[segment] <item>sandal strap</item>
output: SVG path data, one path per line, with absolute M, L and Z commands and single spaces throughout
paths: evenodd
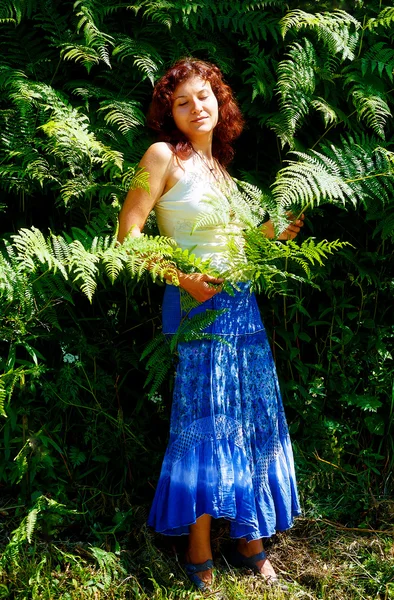
M 254 564 L 261 560 L 265 560 L 267 557 L 267 555 L 265 551 L 262 551 L 258 553 L 249 557 L 243 557 L 244 562 L 249 562 L 252 564 Z
M 186 572 L 189 576 L 194 574 L 200 572 L 212 569 L 214 565 L 212 560 L 210 559 L 209 559 L 203 563 L 197 564 L 190 563 L 186 563 L 184 566 Z
M 257 566 L 257 562 L 261 560 L 265 560 L 267 558 L 267 554 L 263 551 L 249 557 L 244 555 L 237 550 L 235 550 L 232 557 L 232 561 L 231 561 L 233 565 L 238 567 L 243 566 L 250 568 L 256 572 L 258 571 Z

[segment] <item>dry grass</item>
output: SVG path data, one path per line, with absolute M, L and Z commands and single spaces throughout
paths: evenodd
M 296 525 L 291 531 L 275 536 L 265 544 L 272 563 L 288 587 L 287 592 L 277 588 L 268 588 L 264 581 L 246 570 L 241 571 L 233 569 L 226 560 L 230 547 L 227 535 L 227 527 L 225 523 L 219 523 L 214 526 L 213 535 L 214 558 L 217 570 L 216 587 L 217 594 L 211 597 L 229 600 L 255 600 L 259 599 L 274 600 L 296 599 L 325 600 L 370 600 L 375 599 L 394 600 L 394 546 L 392 537 L 375 533 L 367 534 L 335 527 L 322 521 L 314 521 L 306 519 L 298 519 Z M 164 582 L 170 568 L 172 575 L 165 586 L 168 590 L 185 589 L 185 577 L 181 569 L 182 544 L 176 545 L 161 538 L 148 534 L 149 539 L 146 549 L 150 548 L 156 557 L 149 570 L 153 576 Z M 153 596 L 152 598 L 163 598 L 167 596 Z M 201 597 L 193 594 L 187 597 Z
M 288 589 L 267 586 L 263 579 L 246 570 L 235 570 L 225 560 L 232 546 L 228 536 L 228 525 L 223 521 L 214 522 L 213 533 L 214 557 L 217 571 L 214 592 L 204 598 L 222 600 L 394 600 L 394 551 L 393 538 L 386 534 L 372 533 L 367 534 L 335 527 L 322 521 L 298 519 L 294 528 L 288 532 L 276 535 L 265 544 L 271 560 Z M 204 597 L 191 587 L 182 568 L 182 557 L 186 538 L 172 539 L 154 534 L 145 527 L 142 519 L 123 540 L 117 557 L 112 554 L 104 555 L 100 565 L 86 543 L 65 542 L 50 546 L 41 542 L 28 546 L 21 552 L 18 565 L 0 574 L 0 598 L 23 600 L 177 600 L 185 599 L 198 600 Z

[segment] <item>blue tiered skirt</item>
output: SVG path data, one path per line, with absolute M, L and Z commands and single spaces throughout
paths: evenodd
M 223 291 L 191 311 L 189 317 L 208 309 L 226 309 L 206 331 L 220 336 L 224 341 L 213 339 L 178 344 L 179 362 L 176 375 L 170 427 L 170 437 L 148 522 L 157 531 L 166 535 L 180 535 L 189 533 L 189 525 L 195 523 L 197 518 L 206 513 L 215 518 L 224 518 L 230 521 L 230 536 L 234 538 L 259 539 L 289 528 L 300 511 L 297 493 L 292 450 L 272 355 L 254 295 L 250 293 L 247 284 L 242 284 L 232 297 Z M 168 334 L 174 334 L 185 315 L 181 309 L 179 288 L 167 285 L 163 305 L 163 331 Z

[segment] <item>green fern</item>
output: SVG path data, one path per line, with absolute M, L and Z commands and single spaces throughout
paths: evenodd
M 115 39 L 116 44 L 111 55 L 122 61 L 130 62 L 135 67 L 153 84 L 162 65 L 162 59 L 154 45 L 147 40 L 133 39 L 125 35 L 118 35 Z
M 232 281 L 250 281 L 253 289 L 259 292 L 263 292 L 269 296 L 279 293 L 287 294 L 286 282 L 293 280 L 313 285 L 313 273 L 311 267 L 315 264 L 323 265 L 329 255 L 345 247 L 348 243 L 337 240 L 330 242 L 323 240 L 316 242 L 312 237 L 299 244 L 293 241 L 283 243 L 267 239 L 259 229 L 254 228 L 245 230 L 241 247 L 234 238 L 229 245 L 229 268 L 223 276 Z M 247 258 L 242 260 L 241 253 Z
M 86 69 L 88 73 L 89 73 L 93 66 L 100 63 L 100 56 L 98 52 L 95 48 L 81 44 L 75 44 L 65 43 L 62 47 L 61 58 L 67 61 L 80 62 Z
M 251 227 L 255 226 L 263 221 L 266 216 L 268 211 L 266 202 L 268 197 L 256 186 L 234 179 L 232 185 L 224 185 L 220 196 L 213 193 L 205 193 L 202 199 L 201 203 L 204 207 L 201 216 L 197 216 L 191 233 L 199 229 L 220 225 L 228 226 L 234 223 L 238 222 Z
M 2 0 L 0 7 L 0 23 L 14 23 L 15 25 L 19 25 L 24 17 L 30 18 L 37 4 L 36 0 Z
M 118 580 L 120 574 L 124 576 L 128 573 L 120 563 L 120 558 L 113 553 L 97 547 L 91 546 L 90 545 L 89 550 L 97 562 L 104 575 L 102 587 L 106 591 L 114 585 L 114 582 Z
M 78 448 L 74 446 L 73 445 L 70 449 L 69 454 L 70 460 L 73 466 L 73 467 L 77 467 L 86 462 L 86 454 Z
M 331 105 L 322 97 L 318 97 L 311 101 L 311 107 L 313 108 L 321 114 L 323 118 L 325 126 L 327 127 L 332 124 L 338 123 L 341 119 L 340 111 Z
M 30 509 L 17 528 L 13 531 L 12 536 L 0 558 L 0 568 L 5 568 L 12 565 L 14 569 L 22 568 L 19 564 L 19 556 L 22 549 L 25 545 L 33 543 L 33 535 L 41 528 L 42 522 L 47 526 L 51 520 L 60 522 L 65 518 L 75 517 L 77 511 L 69 509 L 63 504 L 59 503 L 54 500 L 43 495 L 41 495 L 35 500 L 34 504 Z
M 280 22 L 282 35 L 284 38 L 289 30 L 299 31 L 303 29 L 308 29 L 314 31 L 317 35 L 318 39 L 325 44 L 329 52 L 333 55 L 341 53 L 341 61 L 348 59 L 352 60 L 355 58 L 354 53 L 358 40 L 358 31 L 361 27 L 360 23 L 350 14 L 342 10 L 335 10 L 331 12 L 319 13 L 311 14 L 301 10 L 297 9 L 287 13 Z
M 226 344 L 224 339 L 219 335 L 204 332 L 204 330 L 210 327 L 219 315 L 223 314 L 224 310 L 209 310 L 191 317 L 185 316 L 182 320 L 178 329 L 172 336 L 165 336 L 162 332 L 154 337 L 145 347 L 140 360 L 144 360 L 148 358 L 145 365 L 148 372 L 144 387 L 149 387 L 148 396 L 150 398 L 154 397 L 164 382 L 169 376 L 170 372 L 174 367 L 174 362 L 179 344 L 186 342 L 200 341 L 204 340 L 209 341 L 219 341 Z
M 103 101 L 98 111 L 103 111 L 105 122 L 110 125 L 115 125 L 123 135 L 125 135 L 136 128 L 144 124 L 145 118 L 137 103 L 132 102 L 110 101 Z
M 277 178 L 273 185 L 273 195 L 278 206 L 285 208 L 298 207 L 302 211 L 305 206 L 315 206 L 325 201 L 338 202 L 343 205 L 349 200 L 354 204 L 356 199 L 353 189 L 343 179 L 337 164 L 331 159 L 316 151 L 312 151 L 308 153 L 292 152 L 302 160 L 296 161 L 288 161 L 288 166 L 279 171 Z
M 293 146 L 293 137 L 302 120 L 309 112 L 312 99 L 316 84 L 316 69 L 318 60 L 314 45 L 305 38 L 302 43 L 295 42 L 289 47 L 288 58 L 280 62 L 278 66 L 278 76 L 277 87 L 279 98 L 281 122 L 271 117 L 268 122 L 271 128 L 275 131 L 282 141 L 282 145 L 288 144 Z
M 394 7 L 385 7 L 380 13 L 377 17 L 369 19 L 366 24 L 366 28 L 373 30 L 380 26 L 385 28 L 389 28 L 392 26 L 394 19 Z
M 30 542 L 31 544 L 32 540 L 33 534 L 36 527 L 37 519 L 39 513 L 39 509 L 38 508 L 34 508 L 29 512 L 27 517 L 26 520 L 26 538 L 29 544 Z
M 366 137 L 354 138 L 342 138 L 342 146 L 325 143 L 321 144 L 321 151 L 311 150 L 307 153 L 293 152 L 298 157 L 299 161 L 289 161 L 289 165 L 280 171 L 272 187 L 273 191 L 273 196 L 277 205 L 283 208 L 293 208 L 301 213 L 306 206 L 314 207 L 328 201 L 344 206 L 348 201 L 354 205 L 357 201 L 365 202 L 368 197 L 379 198 L 388 200 L 394 184 L 391 160 L 391 153 L 379 147 L 379 141 Z
M 373 73 L 377 70 L 381 78 L 385 72 L 391 82 L 393 82 L 394 62 L 394 51 L 392 48 L 388 47 L 386 42 L 382 41 L 375 44 L 366 52 L 364 57 L 361 60 L 361 70 L 363 78 L 368 72 Z
M 345 79 L 345 83 L 352 86 L 349 92 L 349 95 L 356 109 L 359 119 L 365 122 L 367 126 L 371 127 L 375 133 L 384 139 L 385 137 L 385 128 L 389 119 L 392 115 L 391 111 L 387 103 L 385 88 L 379 78 L 373 75 L 363 76 L 351 70 Z
M 77 33 L 83 31 L 84 37 L 89 47 L 96 49 L 98 55 L 102 61 L 110 67 L 109 49 L 108 46 L 114 45 L 114 40 L 112 36 L 100 30 L 96 21 L 97 17 L 100 13 L 97 9 L 97 1 L 96 3 L 91 0 L 77 0 L 73 7 L 77 17 L 79 19 L 77 25 Z
M 5 385 L 4 376 L 0 376 L 0 416 L 7 417 L 7 415 L 5 411 L 5 401 L 7 397 L 7 393 Z
M 50 245 L 50 241 L 45 239 L 41 231 L 34 227 L 30 229 L 21 229 L 17 235 L 12 236 L 15 248 L 18 252 L 18 259 L 22 264 L 24 269 L 34 273 L 36 270 L 36 262 L 43 264 L 47 264 L 49 269 L 53 270 L 56 274 L 58 268 L 61 272 L 63 277 L 67 278 L 66 270 L 62 262 L 57 259 Z
M 249 42 L 241 42 L 240 46 L 244 48 L 248 51 L 248 55 L 245 59 L 245 63 L 250 66 L 242 72 L 242 78 L 246 85 L 251 88 L 252 94 L 251 100 L 252 102 L 260 95 L 264 100 L 269 101 L 273 96 L 276 82 L 274 72 L 274 65 L 270 55 L 266 55 L 262 52 L 258 43 L 256 43 L 251 46 Z

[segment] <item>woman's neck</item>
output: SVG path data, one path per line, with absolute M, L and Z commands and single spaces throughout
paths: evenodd
M 193 149 L 196 153 L 201 155 L 205 157 L 206 159 L 211 160 L 213 159 L 212 150 L 212 135 L 210 134 L 209 138 L 202 139 L 190 140 Z

